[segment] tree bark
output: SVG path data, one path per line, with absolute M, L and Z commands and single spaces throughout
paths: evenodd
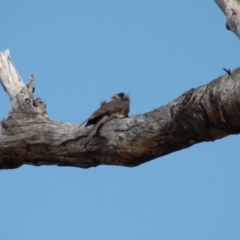
M 87 127 L 83 125 L 64 123 L 51 120 L 46 114 L 46 106 L 41 99 L 35 99 L 33 94 L 34 80 L 31 76 L 30 81 L 26 86 L 12 64 L 8 50 L 0 54 L 0 80 L 12 103 L 12 107 L 9 113 L 0 124 L 0 169 L 10 169 L 19 167 L 24 164 L 29 164 L 37 166 L 44 165 L 72 166 L 86 168 L 101 165 L 116 165 L 133 167 L 169 153 L 189 147 L 197 143 L 219 139 L 231 134 L 238 134 L 240 130 L 240 68 L 228 73 L 206 85 L 188 91 L 168 104 L 147 113 L 122 119 L 116 119 L 104 124 L 86 148 L 85 141 L 92 126 Z
M 226 28 L 234 33 L 240 38 L 240 26 L 239 21 L 240 23 L 240 0 L 215 0 L 215 1 L 220 8 L 224 13 L 225 14 L 227 19 L 226 24 Z

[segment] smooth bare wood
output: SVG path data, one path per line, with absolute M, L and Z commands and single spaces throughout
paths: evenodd
M 232 134 L 238 134 L 240 130 L 240 68 L 213 81 L 206 85 L 188 91 L 165 106 L 160 107 L 144 114 L 122 119 L 113 120 L 103 125 L 97 135 L 93 137 L 88 146 L 84 147 L 86 139 L 92 127 L 54 121 L 48 118 L 46 111 L 46 106 L 41 99 L 34 99 L 33 90 L 33 80 L 27 86 L 22 82 L 13 65 L 8 50 L 0 55 L 0 81 L 10 96 L 12 108 L 8 115 L 0 124 L 0 169 L 10 169 L 19 167 L 26 163 L 37 166 L 44 165 L 73 166 L 87 168 L 103 164 L 107 165 L 136 166 L 156 158 L 191 146 L 204 141 L 213 141 Z
M 219 6 L 226 16 L 227 20 L 226 23 L 226 27 L 227 29 L 232 31 L 233 32 L 240 38 L 240 0 L 215 0 L 215 1 L 217 4 Z
M 8 94 L 11 100 L 13 100 L 15 97 L 24 86 L 24 84 L 14 66 L 10 59 L 9 50 L 7 50 L 3 53 L 0 53 L 0 76 L 1 82 L 4 87 L 5 90 Z

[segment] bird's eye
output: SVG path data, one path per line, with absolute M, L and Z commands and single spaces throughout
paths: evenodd
M 124 93 L 119 93 L 118 95 L 119 97 L 123 97 L 124 95 Z

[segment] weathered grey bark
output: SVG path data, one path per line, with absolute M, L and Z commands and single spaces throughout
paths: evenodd
M 240 0 L 214 0 L 221 9 L 223 11 L 227 18 L 226 27 L 227 29 L 232 31 L 233 32 L 240 38 Z
M 26 87 L 12 64 L 8 50 L 0 55 L 0 81 L 10 97 L 12 108 L 7 117 L 1 122 L 0 135 L 0 169 L 7 169 L 16 168 L 24 164 L 29 164 L 37 166 L 44 165 L 72 166 L 86 168 L 103 164 L 127 166 L 136 166 L 153 159 L 204 141 L 213 141 L 231 134 L 238 134 L 240 130 L 240 68 L 233 71 L 231 75 L 227 74 L 208 84 L 188 91 L 165 106 L 156 109 L 148 113 L 119 120 L 113 120 L 105 124 L 85 149 L 84 146 L 85 140 L 91 128 L 73 124 L 58 122 L 49 119 L 46 113 L 46 105 L 39 99 L 34 99 L 33 93 L 33 79 L 30 78 L 30 82 Z

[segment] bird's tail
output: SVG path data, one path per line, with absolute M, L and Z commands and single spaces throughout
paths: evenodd
M 102 123 L 104 119 L 103 118 L 97 122 L 92 129 L 86 140 L 85 144 L 85 148 L 86 147 L 92 138 L 96 133 L 99 127 Z

